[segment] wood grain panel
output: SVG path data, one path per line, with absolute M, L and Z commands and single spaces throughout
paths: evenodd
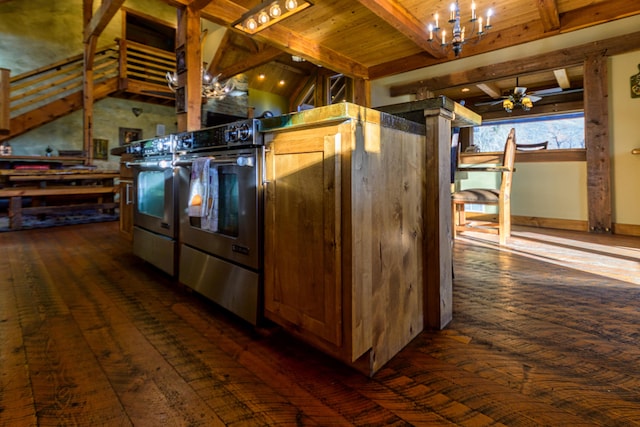
M 303 327 L 330 344 L 338 347 L 342 345 L 340 253 L 339 227 L 340 193 L 336 180 L 340 170 L 341 140 L 339 130 L 334 127 L 314 131 L 284 132 L 276 134 L 270 143 L 267 158 L 267 176 L 271 182 L 267 187 L 266 220 L 265 251 L 265 280 L 272 285 L 265 287 L 265 307 L 266 315 L 276 316 L 284 321 Z

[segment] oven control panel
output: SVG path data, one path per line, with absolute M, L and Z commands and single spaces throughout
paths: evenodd
M 140 157 L 157 156 L 168 155 L 173 153 L 175 149 L 175 135 L 169 135 L 165 136 L 162 136 L 146 140 L 134 141 L 128 145 L 126 152 Z
M 190 132 L 184 132 L 176 136 L 176 150 L 188 152 L 193 151 L 201 151 L 207 149 L 224 149 L 238 147 L 261 145 L 261 139 L 258 130 L 258 119 L 247 119 Z

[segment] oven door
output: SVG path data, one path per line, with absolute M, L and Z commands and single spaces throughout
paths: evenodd
M 215 226 L 198 216 L 190 216 L 189 200 L 192 189 L 192 170 L 194 158 L 182 158 L 176 161 L 179 184 L 179 210 L 180 214 L 179 235 L 180 242 L 209 254 L 257 271 L 261 269 L 261 228 L 259 223 L 262 206 L 261 176 L 262 160 L 260 147 L 229 150 L 205 154 L 199 152 L 198 157 L 208 159 L 209 177 L 215 189 L 209 189 L 208 197 L 212 199 L 211 206 L 215 206 Z
M 148 161 L 144 161 L 128 164 L 133 168 L 134 182 L 133 192 L 134 200 L 134 225 L 148 231 L 175 239 L 177 235 L 176 208 L 174 201 L 177 184 L 174 178 L 174 170 L 171 163 L 171 158 Z

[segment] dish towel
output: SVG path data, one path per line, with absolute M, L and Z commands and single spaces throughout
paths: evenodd
M 194 159 L 192 164 L 188 208 L 188 216 L 193 217 L 204 217 L 206 213 L 205 204 L 209 197 L 208 185 L 209 179 L 210 159 L 206 157 Z
M 218 232 L 219 193 L 219 181 L 217 165 L 210 165 L 208 172 L 208 186 L 207 184 L 208 192 L 207 201 L 204 214 L 201 223 L 201 228 L 213 232 Z

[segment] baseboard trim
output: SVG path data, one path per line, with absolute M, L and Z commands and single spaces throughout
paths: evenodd
M 613 230 L 614 234 L 617 234 L 631 236 L 640 236 L 640 225 L 632 224 L 621 224 L 613 223 Z
M 543 228 L 589 232 L 588 222 L 580 220 L 572 220 L 552 218 L 518 216 L 512 215 L 512 224 L 517 225 Z M 614 223 L 612 226 L 613 234 L 632 236 L 640 236 L 640 225 L 632 224 L 620 224 Z M 466 212 L 466 217 L 469 219 L 497 221 L 497 215 L 493 214 L 487 214 L 470 212 Z
M 589 230 L 587 221 L 550 218 L 534 217 L 516 216 L 512 216 L 512 224 L 517 225 L 539 227 L 541 228 L 558 229 L 574 231 L 587 231 Z

